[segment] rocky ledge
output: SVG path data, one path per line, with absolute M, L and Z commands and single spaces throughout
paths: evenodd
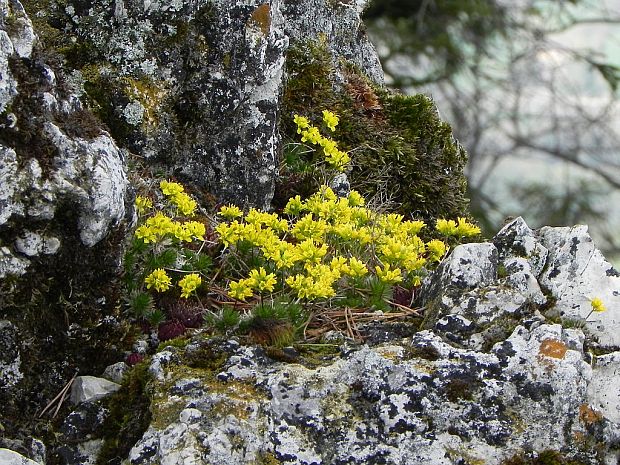
M 620 354 L 618 350 L 620 278 L 593 245 L 585 227 L 530 229 L 520 217 L 502 229 L 492 242 L 458 246 L 424 286 L 419 299 L 427 314 L 421 331 L 412 325 L 406 338 L 384 326 L 383 337 L 361 346 L 345 341 L 333 355 L 314 365 L 292 353 L 293 363 L 272 360 L 262 348 L 243 346 L 233 340 L 225 341 L 196 337 L 183 348 L 169 346 L 154 356 L 150 365 L 154 388 L 151 425 L 131 451 L 126 464 L 236 463 L 327 464 L 483 464 L 541 463 L 544 458 L 555 459 L 553 463 L 616 464 L 620 455 Z M 594 296 L 604 300 L 608 312 L 589 314 Z

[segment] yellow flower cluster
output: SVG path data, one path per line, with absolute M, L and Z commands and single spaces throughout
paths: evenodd
M 181 222 L 175 220 L 161 211 L 157 211 L 155 214 L 147 218 L 135 231 L 135 236 L 140 239 L 145 243 L 158 243 L 166 237 L 176 238 L 179 242 L 191 242 L 194 240 L 204 240 L 206 229 L 203 223 L 196 221 L 185 221 Z M 172 205 L 182 214 L 186 216 L 192 215 L 195 211 L 197 206 L 196 202 L 185 193 L 182 185 L 164 180 L 160 182 L 160 187 L 165 196 L 169 199 Z M 147 197 L 137 196 L 136 201 L 136 206 L 139 213 L 144 214 L 153 207 L 152 201 Z
M 153 205 L 152 201 L 148 197 L 140 196 L 136 196 L 135 203 L 136 208 L 137 212 L 141 215 L 145 213 L 153 207 Z
M 345 283 L 341 278 L 357 279 L 369 274 L 369 265 L 375 264 L 375 273 L 381 281 L 390 284 L 407 280 L 414 284 L 418 283 L 428 261 L 439 261 L 448 249 L 442 241 L 434 240 L 425 244 L 417 235 L 424 226 L 424 222 L 404 220 L 402 215 L 376 213 L 364 206 L 364 198 L 354 190 L 345 198 L 338 198 L 330 187 L 322 186 L 320 190 L 304 201 L 298 196 L 290 199 L 283 211 L 290 217 L 289 221 L 282 219 L 276 214 L 251 210 L 243 217 L 229 206 L 221 208 L 220 215 L 230 221 L 219 224 L 216 228 L 220 241 L 227 247 L 236 246 L 243 242 L 257 249 L 265 260 L 268 268 L 279 270 L 283 277 L 281 285 L 286 284 L 299 298 L 310 299 L 330 298 L 336 295 L 338 284 Z M 264 291 L 273 292 L 276 281 L 265 287 L 257 284 L 259 275 L 252 275 L 257 270 L 252 270 L 249 278 L 230 283 L 229 293 L 232 297 L 243 300 L 252 295 L 253 291 Z M 267 273 L 261 267 L 258 273 Z
M 171 278 L 163 268 L 158 268 L 151 273 L 144 279 L 148 289 L 154 288 L 158 292 L 166 292 L 171 286 Z M 192 273 L 187 275 L 178 282 L 179 286 L 181 289 L 181 297 L 186 298 L 201 285 L 202 281 L 200 276 L 196 273 Z
M 204 240 L 204 236 L 206 229 L 204 224 L 196 221 L 177 222 L 160 211 L 148 218 L 145 223 L 138 227 L 135 232 L 136 237 L 143 240 L 144 243 L 155 243 L 161 241 L 165 236 L 173 237 L 183 242 L 191 242 L 194 240 Z
M 257 270 L 255 269 L 251 270 L 249 277 L 229 284 L 229 295 L 234 298 L 245 301 L 246 298 L 253 295 L 253 290 L 261 291 L 273 292 L 275 286 L 277 282 L 274 273 L 268 273 L 262 266 Z
M 436 225 L 436 230 L 445 236 L 470 237 L 475 236 L 481 233 L 480 228 L 468 222 L 465 218 L 459 217 L 458 220 L 458 224 L 453 220 L 438 219 Z
M 326 161 L 328 165 L 341 172 L 345 170 L 350 161 L 350 157 L 346 152 L 339 150 L 337 142 L 330 138 L 323 136 L 318 128 L 311 125 L 307 118 L 299 115 L 294 115 L 294 121 L 297 127 L 297 133 L 301 135 L 301 142 L 321 147 Z M 339 118 L 335 114 L 328 110 L 323 110 L 323 121 L 330 131 L 334 131 L 339 122 Z
M 179 281 L 179 285 L 181 289 L 181 297 L 186 298 L 201 285 L 202 281 L 200 276 L 196 273 L 192 273 L 187 275 Z
M 159 267 L 146 277 L 145 282 L 147 285 L 147 289 L 154 288 L 158 292 L 165 292 L 170 288 L 171 284 L 171 278 L 167 274 L 165 270 Z
M 160 187 L 162 191 L 178 209 L 183 215 L 188 216 L 193 215 L 197 207 L 197 202 L 184 192 L 184 187 L 178 183 L 162 180 L 160 183 Z

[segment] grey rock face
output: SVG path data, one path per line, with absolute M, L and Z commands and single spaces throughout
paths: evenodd
M 124 376 L 130 368 L 125 362 L 120 362 L 107 366 L 102 376 L 104 378 L 115 383 L 120 384 L 122 381 Z
M 569 319 L 583 319 L 591 312 L 591 298 L 599 297 L 606 304 L 608 312 L 590 314 L 588 327 L 604 346 L 620 346 L 620 287 L 620 275 L 595 246 L 587 231 L 587 225 L 568 228 L 542 228 L 540 232 L 541 244 L 549 250 L 546 269 L 540 276 L 540 283 L 549 290 L 556 300 L 555 305 L 556 311 L 563 317 Z
M 71 465 L 94 465 L 97 460 L 97 456 L 103 444 L 101 437 L 104 423 L 108 415 L 108 410 L 98 403 L 86 401 L 79 404 L 65 419 L 59 430 L 60 436 L 59 440 L 61 444 L 56 450 L 57 454 L 62 458 L 64 464 Z
M 18 339 L 18 328 L 9 321 L 3 320 L 0 323 L 0 390 L 6 390 L 16 385 L 23 377 L 23 373 L 20 371 L 21 367 L 21 358 L 19 349 L 20 347 Z
M 81 69 L 85 92 L 106 109 L 103 116 L 119 144 L 215 196 L 220 201 L 267 209 L 272 198 L 280 147 L 279 122 L 286 53 L 290 43 L 320 40 L 327 43 L 336 63 L 343 57 L 357 65 L 377 82 L 382 82 L 383 76 L 377 55 L 364 33 L 360 15 L 367 2 L 360 0 L 351 3 L 320 0 L 297 2 L 281 0 L 247 1 L 222 0 L 166 3 L 157 1 L 107 0 L 86 5 L 82 2 L 68 1 L 69 14 L 59 18 L 66 22 L 64 29 L 86 45 L 97 58 Z
M 519 322 L 530 319 L 544 320 L 539 310 L 551 317 L 563 319 L 566 323 L 582 325 L 601 345 L 612 348 L 620 346 L 619 316 L 615 310 L 619 303 L 620 276 L 594 246 L 585 226 L 570 228 L 544 228 L 536 232 L 531 230 L 520 217 L 498 232 L 492 244 L 469 244 L 457 247 L 441 266 L 433 277 L 424 284 L 418 302 L 427 307 L 424 326 L 464 346 L 478 349 L 488 347 L 507 335 Z M 590 314 L 593 297 L 601 298 L 610 311 Z
M 109 395 L 120 389 L 120 385 L 103 378 L 99 378 L 91 376 L 77 376 L 74 381 L 71 388 L 71 394 L 70 399 L 72 403 L 77 404 L 83 402 L 93 402 Z
M 41 465 L 41 463 L 30 459 L 14 451 L 4 448 L 0 448 L 0 462 L 4 465 Z
M 74 13 L 66 25 L 98 54 L 98 63 L 105 62 L 110 66 L 97 66 L 94 76 L 85 77 L 86 90 L 92 92 L 92 84 L 109 93 L 95 96 L 110 105 L 109 120 L 114 125 L 113 134 L 124 147 L 155 162 L 161 162 L 177 176 L 209 191 L 223 201 L 266 208 L 273 194 L 279 139 L 277 121 L 283 76 L 284 54 L 288 44 L 280 0 L 239 2 L 229 0 L 167 3 L 155 1 L 146 2 L 130 0 L 97 2 L 87 8 L 78 2 L 69 2 Z
M 65 85 L 62 89 L 54 71 L 32 54 L 37 40 L 30 20 L 20 2 L 3 0 L 0 4 L 0 8 L 5 14 L 0 32 L 0 110 L 2 114 L 0 128 L 0 234 L 3 238 L 12 237 L 13 241 L 5 240 L 0 257 L 0 277 L 23 274 L 27 270 L 32 258 L 62 252 L 66 223 L 59 227 L 54 225 L 61 210 L 74 209 L 77 217 L 77 233 L 84 246 L 91 247 L 99 242 L 126 217 L 127 185 L 124 154 L 102 129 L 78 127 L 89 116 L 75 93 Z M 40 234 L 44 229 L 55 233 Z M 12 27 L 6 28 L 9 20 Z
M 578 457 L 585 463 L 614 463 L 617 451 L 612 441 L 613 432 L 619 425 L 592 405 L 587 388 L 597 376 L 584 357 L 582 331 L 562 329 L 560 325 L 542 325 L 530 331 L 519 325 L 510 337 L 487 353 L 455 348 L 428 331 L 421 331 L 402 343 L 355 350 L 328 366 L 312 369 L 297 365 L 267 363 L 255 349 L 241 347 L 232 352 L 214 381 L 207 375 L 184 378 L 182 365 L 167 365 L 167 378 L 178 379 L 169 391 L 156 394 L 157 403 L 154 412 L 166 412 L 166 416 L 154 414 L 154 424 L 130 453 L 129 464 L 171 463 L 252 463 L 260 457 L 273 456 L 282 463 L 298 464 L 373 463 L 378 460 L 390 464 L 452 464 L 459 460 L 482 460 L 495 465 L 527 448 L 536 451 L 552 448 Z M 581 446 L 574 437 L 591 438 L 609 445 L 602 453 Z M 601 426 L 593 434 L 591 422 Z
M 376 50 L 366 35 L 361 15 L 368 4 L 368 0 L 339 1 L 321 0 L 284 0 L 283 5 L 283 14 L 286 20 L 285 24 L 286 34 L 294 41 L 303 42 L 309 40 L 325 42 L 336 59 L 343 58 L 355 64 L 370 78 L 377 83 L 384 83 L 384 74 Z

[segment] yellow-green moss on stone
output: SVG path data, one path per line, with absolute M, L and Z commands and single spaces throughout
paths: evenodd
M 352 156 L 352 169 L 349 175 L 352 185 L 368 198 L 375 196 L 395 201 L 391 209 L 429 221 L 441 217 L 452 218 L 468 215 L 468 202 L 466 198 L 466 179 L 463 172 L 467 157 L 465 151 L 455 142 L 449 125 L 441 120 L 431 99 L 423 95 L 403 96 L 381 88 L 372 83 L 355 68 L 345 63 L 340 66 L 344 83 L 339 85 L 333 59 L 324 43 L 320 41 L 294 45 L 287 54 L 287 77 L 284 95 L 282 128 L 288 142 L 299 142 L 292 119 L 294 114 L 306 115 L 314 122 L 319 123 L 322 110 L 328 108 L 340 116 L 340 123 L 332 137 Z

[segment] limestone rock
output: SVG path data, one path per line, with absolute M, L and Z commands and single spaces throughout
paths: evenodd
M 121 384 L 124 376 L 130 368 L 125 362 L 118 362 L 107 367 L 106 368 L 102 376 L 102 377 L 117 384 Z
M 417 302 L 427 307 L 424 327 L 435 331 L 453 342 L 476 349 L 485 348 L 506 337 L 519 322 L 529 320 L 531 324 L 549 317 L 584 327 L 587 332 L 595 337 L 594 342 L 609 348 L 620 347 L 620 317 L 615 309 L 619 304 L 620 276 L 594 246 L 585 226 L 570 228 L 543 228 L 539 231 L 532 231 L 521 218 L 517 218 L 498 233 L 491 244 L 468 244 L 457 247 L 432 277 L 425 282 Z M 607 312 L 590 314 L 593 297 L 600 297 L 608 308 Z
M 79 404 L 65 419 L 59 430 L 60 435 L 59 439 L 60 445 L 56 448 L 56 452 L 62 459 L 64 464 L 71 465 L 94 465 L 97 460 L 97 456 L 103 444 L 101 437 L 103 432 L 104 423 L 109 413 L 107 409 L 97 402 L 86 401 Z
M 286 20 L 285 27 L 286 33 L 294 42 L 302 42 L 310 40 L 322 41 L 327 44 L 332 54 L 337 58 L 343 58 L 352 62 L 376 83 L 384 83 L 384 73 L 375 48 L 366 35 L 361 16 L 369 1 L 365 0 L 354 0 L 350 2 L 336 2 L 328 0 L 303 0 L 299 1 L 283 1 L 283 14 Z
M 36 462 L 14 451 L 4 448 L 0 448 L 0 462 L 4 465 L 43 465 L 39 462 Z
M 619 448 L 614 433 L 619 424 L 596 405 L 588 390 L 594 373 L 583 351 L 584 334 L 578 329 L 564 329 L 559 325 L 541 325 L 531 330 L 519 325 L 506 340 L 495 345 L 489 353 L 454 347 L 429 331 L 422 331 L 400 342 L 352 350 L 328 365 L 313 369 L 294 364 L 275 363 L 265 358 L 259 349 L 228 344 L 229 356 L 214 373 L 192 370 L 192 378 L 183 377 L 182 354 L 165 367 L 162 379 L 156 386 L 153 424 L 131 452 L 128 463 L 139 464 L 200 462 L 205 453 L 211 464 L 250 463 L 269 457 L 285 464 L 383 463 L 398 464 L 450 464 L 463 460 L 496 464 L 525 450 L 539 451 L 554 449 L 589 464 L 614 463 Z M 606 444 L 601 450 L 587 448 L 588 443 Z M 168 379 L 176 379 L 171 388 Z
M 585 319 L 591 311 L 591 299 L 597 297 L 603 300 L 608 310 L 602 313 L 592 313 L 588 318 L 588 327 L 604 346 L 620 346 L 620 275 L 595 246 L 587 230 L 587 226 L 581 226 L 558 228 L 545 227 L 540 230 L 540 243 L 549 250 L 546 269 L 540 276 L 540 283 L 555 297 L 555 308 L 561 317 L 568 319 Z
M 71 394 L 70 399 L 72 403 L 77 404 L 83 402 L 93 402 L 109 395 L 120 389 L 120 385 L 103 378 L 99 378 L 91 376 L 77 376 L 74 381 L 71 388 Z

